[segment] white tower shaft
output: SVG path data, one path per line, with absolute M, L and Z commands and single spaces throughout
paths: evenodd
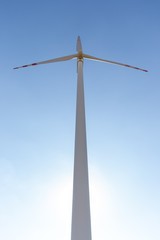
M 91 227 L 90 212 L 89 189 L 88 171 L 87 150 L 86 135 L 85 112 L 84 96 L 83 73 L 83 60 L 78 58 L 78 74 L 77 91 L 77 95 L 76 118 L 76 122 L 75 145 L 74 168 L 73 196 L 72 217 L 72 223 L 71 240 L 91 240 Z

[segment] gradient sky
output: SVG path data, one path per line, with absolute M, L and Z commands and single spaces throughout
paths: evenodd
M 0 139 L 0 239 L 7 240 L 70 240 L 71 224 L 72 189 L 75 123 L 76 93 L 76 60 L 39 66 L 16 70 L 11 70 L 14 67 L 75 53 L 77 36 L 81 36 L 83 52 L 94 56 L 128 64 L 149 70 L 148 73 L 113 65 L 85 60 L 84 70 L 88 156 L 89 165 L 92 230 L 92 240 L 160 240 L 160 234 L 160 80 L 159 76 L 160 64 L 160 4 L 159 0 L 85 1 L 55 1 L 43 0 L 13 1 L 9 0 L 1 2 L 0 13 Z

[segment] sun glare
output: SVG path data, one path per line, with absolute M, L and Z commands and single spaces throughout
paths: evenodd
M 47 201 L 46 206 L 50 209 L 50 213 L 53 217 L 52 218 L 54 237 L 59 239 L 70 240 L 71 230 L 72 205 L 72 191 L 73 179 L 69 175 L 65 175 L 62 180 L 58 179 L 56 181 L 48 191 Z M 104 230 L 105 232 L 106 227 L 105 227 L 111 213 L 112 206 L 111 205 L 111 195 L 105 178 L 102 177 L 95 169 L 91 169 L 90 174 L 89 183 L 90 181 L 90 203 L 91 213 L 92 233 L 93 239 L 98 239 L 101 234 L 103 234 L 103 238 L 105 238 Z

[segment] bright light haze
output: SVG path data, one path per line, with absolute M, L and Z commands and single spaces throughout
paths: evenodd
M 1 28 L 0 61 L 1 66 L 0 77 L 0 239 L 7 240 L 54 240 L 70 240 L 71 228 L 72 188 L 74 150 L 76 95 L 77 71 L 76 60 L 37 66 L 13 71 L 14 67 L 54 58 L 76 53 L 76 46 L 77 36 L 80 35 L 84 52 L 90 55 L 135 66 L 150 70 L 147 73 L 110 64 L 84 60 L 84 74 L 87 136 L 92 229 L 92 240 L 160 240 L 160 148 L 160 84 L 159 80 L 160 28 L 159 1 L 83 1 L 12 1 L 1 2 L 0 15 Z

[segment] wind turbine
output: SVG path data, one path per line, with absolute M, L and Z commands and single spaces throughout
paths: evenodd
M 102 59 L 85 54 L 82 51 L 82 47 L 80 38 L 78 35 L 76 51 L 79 53 L 71 55 L 40 62 L 22 66 L 13 69 L 17 69 L 37 65 L 56 62 L 65 61 L 77 58 L 77 71 L 78 75 L 77 86 L 77 94 L 76 117 L 75 143 L 74 162 L 74 168 L 73 191 L 72 216 L 71 240 L 91 240 L 91 227 L 90 210 L 89 189 L 88 170 L 87 149 L 86 134 L 85 111 L 84 95 L 83 74 L 83 60 L 84 58 L 92 60 L 95 60 L 127 67 L 146 72 L 149 71 L 142 69 L 129 65 L 111 61 Z

